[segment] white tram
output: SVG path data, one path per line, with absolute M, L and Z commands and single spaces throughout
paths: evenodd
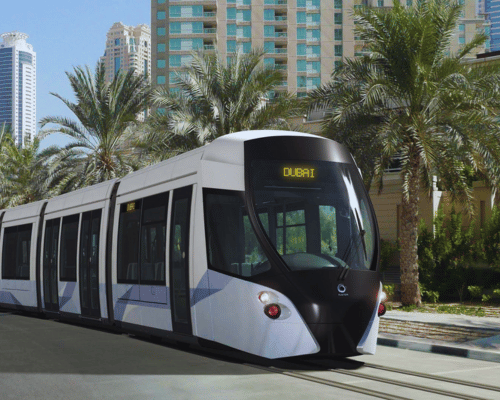
M 381 286 L 378 270 L 379 244 L 377 223 L 359 173 L 349 152 L 336 142 L 313 135 L 281 131 L 249 131 L 226 135 L 205 146 L 118 179 L 83 189 L 48 200 L 0 211 L 0 307 L 43 313 L 51 318 L 77 320 L 189 343 L 217 343 L 267 358 L 276 358 L 318 353 L 341 355 L 374 354 L 378 329 Z

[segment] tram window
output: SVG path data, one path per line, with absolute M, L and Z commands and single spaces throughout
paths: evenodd
M 210 268 L 240 276 L 249 277 L 268 271 L 271 267 L 256 237 L 245 210 L 242 198 L 237 194 L 219 192 L 214 194 L 207 191 L 205 197 L 205 225 L 206 231 L 208 260 Z M 269 226 L 265 226 L 266 231 Z
M 32 223 L 20 226 L 7 228 L 4 231 L 2 267 L 2 279 L 10 279 L 29 280 L 30 276 L 30 255 L 32 228 Z
M 139 246 L 139 242 L 141 207 L 141 200 L 136 200 L 132 208 L 131 203 L 121 205 L 119 225 L 118 240 L 117 279 L 118 283 L 139 283 L 138 276 Z
M 118 242 L 118 258 L 117 273 L 118 283 L 131 283 L 153 285 L 165 285 L 166 212 L 168 204 L 168 193 L 164 193 L 127 203 L 121 205 L 120 214 Z
M 61 239 L 60 262 L 61 263 L 60 276 L 60 281 L 69 281 L 76 282 L 76 271 L 77 249 L 78 236 L 79 214 L 68 216 L 63 218 Z

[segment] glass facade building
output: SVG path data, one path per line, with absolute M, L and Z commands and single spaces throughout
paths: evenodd
M 36 55 L 31 45 L 26 42 L 28 35 L 18 32 L 11 32 L 0 35 L 3 41 L 0 45 L 0 125 L 7 124 L 17 146 L 23 146 L 26 138 L 32 138 L 36 133 Z

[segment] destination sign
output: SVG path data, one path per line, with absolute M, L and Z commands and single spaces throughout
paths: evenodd
M 302 180 L 312 180 L 316 179 L 317 173 L 317 168 L 302 167 L 292 166 L 283 166 L 282 169 L 282 177 L 284 178 Z

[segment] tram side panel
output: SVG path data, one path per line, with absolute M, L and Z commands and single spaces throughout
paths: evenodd
M 36 273 L 36 246 L 38 233 L 39 217 L 43 202 L 38 202 L 6 211 L 2 222 L 0 236 L 0 261 L 1 265 L 0 284 L 0 305 L 10 308 L 33 311 L 37 310 Z

